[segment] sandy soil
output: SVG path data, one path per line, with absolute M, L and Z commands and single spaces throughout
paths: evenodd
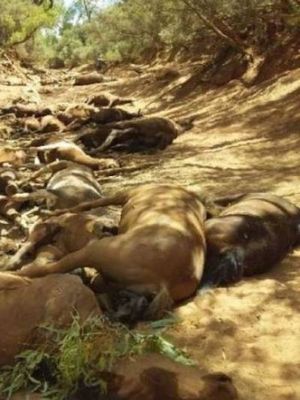
M 137 77 L 123 76 L 113 83 L 88 87 L 50 86 L 51 93 L 41 96 L 48 103 L 63 101 L 77 101 L 104 88 L 118 94 L 136 97 L 137 101 L 133 106 L 149 113 L 159 113 L 175 119 L 191 115 L 197 116 L 194 128 L 177 139 L 175 143 L 166 150 L 155 154 L 121 155 L 121 162 L 126 166 L 142 166 L 139 170 L 112 176 L 98 176 L 106 192 L 146 182 L 174 182 L 194 188 L 202 188 L 214 195 L 232 194 L 237 192 L 270 191 L 286 197 L 300 206 L 300 112 L 300 70 L 295 70 L 277 77 L 256 87 L 246 89 L 239 81 L 231 82 L 227 87 L 205 91 L 199 86 L 192 94 L 183 96 L 179 86 L 185 78 L 169 84 L 156 81 L 153 74 L 147 74 Z M 220 288 L 198 296 L 191 302 L 179 308 L 176 312 L 183 320 L 169 332 L 175 341 L 186 349 L 204 370 L 225 372 L 233 377 L 243 400 L 300 400 L 300 276 L 298 272 L 300 261 L 300 248 L 285 259 L 282 263 L 265 275 L 242 282 L 229 288 Z M 20 88 L 9 89 L 2 87 L 1 106 L 11 99 Z

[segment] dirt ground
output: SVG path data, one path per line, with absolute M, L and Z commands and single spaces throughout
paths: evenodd
M 50 93 L 40 95 L 49 104 L 64 101 L 78 101 L 104 88 L 119 95 L 135 97 L 137 101 L 128 109 L 140 109 L 147 114 L 162 114 L 176 119 L 192 115 L 196 117 L 194 128 L 181 136 L 166 150 L 154 154 L 120 155 L 121 165 L 141 168 L 111 176 L 99 173 L 99 179 L 106 193 L 125 187 L 148 182 L 173 182 L 193 188 L 204 189 L 217 196 L 243 192 L 268 191 L 284 196 L 300 206 L 300 109 L 300 69 L 280 75 L 253 88 L 246 88 L 238 81 L 233 81 L 225 87 L 204 91 L 201 86 L 183 96 L 181 88 L 187 75 L 169 83 L 156 80 L 154 73 L 146 73 L 139 76 L 122 73 L 116 81 L 84 87 L 77 87 L 53 85 L 48 87 Z M 233 376 L 242 400 L 300 400 L 300 276 L 298 272 L 300 261 L 300 249 L 292 253 L 279 265 L 268 273 L 254 279 L 249 279 L 228 288 L 221 288 L 199 295 L 193 300 L 176 311 L 183 321 L 170 330 L 170 334 L 176 343 L 186 349 L 205 371 L 221 371 Z M 1 106 L 6 104 L 25 88 L 20 86 L 1 86 Z M 37 80 L 34 84 L 39 91 L 39 84 Z

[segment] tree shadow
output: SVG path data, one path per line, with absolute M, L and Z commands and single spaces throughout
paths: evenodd
M 296 400 L 298 395 L 300 371 L 297 334 L 300 324 L 297 318 L 300 309 L 299 274 L 299 261 L 300 251 L 296 250 L 275 267 L 267 273 L 241 282 L 228 288 L 218 288 L 199 295 L 189 304 L 178 309 L 177 313 L 183 318 L 182 326 L 170 332 L 176 343 L 189 351 L 195 359 L 200 360 L 201 366 L 209 370 L 220 369 L 231 376 L 234 380 L 243 400 L 262 399 L 271 400 L 275 399 Z

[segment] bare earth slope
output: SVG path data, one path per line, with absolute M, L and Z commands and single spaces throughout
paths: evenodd
M 100 178 L 107 192 L 136 184 L 148 182 L 174 182 L 196 188 L 201 187 L 218 196 L 240 192 L 270 191 L 288 198 L 300 206 L 300 69 L 279 76 L 248 90 L 238 80 L 225 87 L 211 90 L 204 93 L 200 87 L 190 95 L 182 97 L 177 89 L 159 84 L 149 74 L 131 78 L 125 77 L 109 84 L 84 87 L 52 87 L 52 93 L 41 96 L 50 102 L 81 100 L 104 87 L 117 94 L 136 97 L 135 107 L 175 118 L 196 115 L 195 127 L 190 131 L 178 138 L 172 146 L 160 153 L 143 155 L 122 155 L 121 160 L 124 166 L 135 166 L 142 165 L 140 169 Z M 205 370 L 226 372 L 234 377 L 242 400 L 300 400 L 300 297 L 300 249 L 292 254 L 268 274 L 242 282 L 229 288 L 222 288 L 200 295 L 188 304 L 179 308 L 177 312 L 183 318 L 180 324 L 171 329 L 170 333 L 180 345 L 186 348 Z M 1 98 L 2 106 L 8 98 Z

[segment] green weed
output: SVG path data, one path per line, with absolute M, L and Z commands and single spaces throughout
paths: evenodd
M 160 353 L 178 362 L 188 365 L 193 364 L 184 351 L 179 349 L 163 337 L 162 330 L 158 329 L 150 333 L 144 333 L 128 330 L 125 326 L 109 322 L 105 317 L 89 319 L 84 324 L 80 323 L 78 316 L 74 316 L 72 325 L 66 330 L 43 327 L 50 338 L 47 345 L 31 350 L 25 351 L 18 356 L 16 364 L 0 369 L 0 393 L 8 399 L 15 393 L 21 390 L 27 390 L 42 393 L 46 399 L 64 400 L 77 391 L 81 387 L 94 387 L 104 393 L 106 389 L 106 382 L 103 376 L 103 372 L 109 372 L 118 360 L 136 355 L 148 353 Z M 159 326 L 165 327 L 164 321 Z

